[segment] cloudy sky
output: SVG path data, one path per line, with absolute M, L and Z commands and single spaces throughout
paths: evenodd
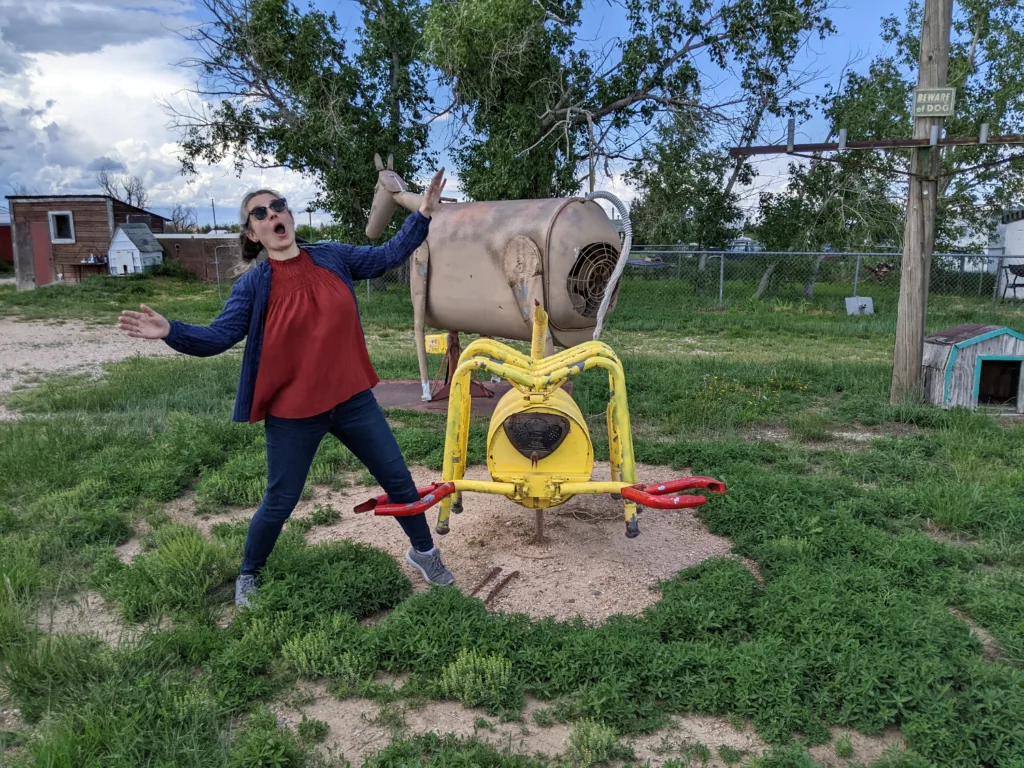
M 211 198 L 216 204 L 218 221 L 228 221 L 242 193 L 255 185 L 276 186 L 300 209 L 313 197 L 312 184 L 297 174 L 283 171 L 246 171 L 240 179 L 229 165 L 200 167 L 197 179 L 181 176 L 177 135 L 170 130 L 161 100 L 184 106 L 184 91 L 189 85 L 189 71 L 175 65 L 192 51 L 176 32 L 200 21 L 193 0 L 0 0 L 0 194 L 10 194 L 14 185 L 23 185 L 35 193 L 96 193 L 95 174 L 103 166 L 122 168 L 143 178 L 150 193 L 152 210 L 166 215 L 175 202 L 196 206 L 202 223 L 211 219 Z M 841 33 L 811 52 L 812 65 L 835 76 L 851 56 L 878 52 L 878 18 L 894 9 L 894 3 L 877 0 L 845 0 L 849 7 L 839 8 L 832 14 Z M 609 6 L 599 0 L 588 17 L 584 32 L 596 38 L 615 33 L 601 12 Z M 355 25 L 358 13 L 352 0 L 318 0 L 316 5 L 337 12 L 342 21 Z M 627 199 L 632 197 L 619 178 L 601 180 L 599 185 Z M 770 178 L 781 162 L 774 159 L 762 171 Z M 813 134 L 814 124 L 802 129 Z

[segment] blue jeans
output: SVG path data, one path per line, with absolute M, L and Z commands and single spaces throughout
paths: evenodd
M 323 438 L 330 433 L 343 443 L 365 466 L 387 494 L 391 503 L 418 502 L 419 496 L 398 445 L 372 392 L 368 389 L 322 414 L 303 419 L 285 419 L 267 415 L 265 422 L 268 469 L 268 489 L 262 503 L 250 523 L 241 568 L 242 574 L 254 574 L 265 565 L 285 523 L 299 501 L 314 457 Z M 415 516 L 396 517 L 416 551 L 429 551 L 434 546 L 425 514 Z

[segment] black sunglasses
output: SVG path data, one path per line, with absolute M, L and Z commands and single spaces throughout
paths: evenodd
M 269 208 L 277 213 L 283 213 L 287 208 L 287 202 L 285 198 L 276 198 L 269 203 Z M 268 214 L 268 206 L 258 206 L 248 212 L 250 216 L 259 221 L 264 220 Z

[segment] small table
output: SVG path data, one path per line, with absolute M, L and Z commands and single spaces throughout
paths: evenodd
M 1003 265 L 1005 273 L 1002 295 L 1002 300 L 1005 300 L 1008 291 L 1012 292 L 1012 299 L 1017 300 L 1017 289 L 1024 289 L 1024 264 Z
M 74 263 L 69 266 L 71 266 L 78 282 L 82 281 L 86 272 L 94 270 L 97 274 L 102 274 L 109 271 L 109 265 L 100 263 Z

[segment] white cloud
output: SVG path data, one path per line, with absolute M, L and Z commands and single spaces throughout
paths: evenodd
M 189 85 L 189 72 L 173 65 L 190 52 L 185 41 L 175 37 L 166 37 L 73 54 L 38 53 L 25 55 L 29 64 L 17 77 L 0 80 L 0 177 L 10 185 L 22 183 L 38 193 L 96 193 L 95 172 L 102 164 L 111 163 L 143 178 L 150 193 L 152 210 L 166 215 L 174 203 L 194 205 L 202 222 L 212 221 L 211 198 L 216 202 L 218 224 L 235 220 L 238 202 L 245 191 L 257 186 L 274 186 L 287 196 L 295 208 L 303 210 L 316 193 L 310 180 L 286 170 L 246 170 L 239 179 L 229 161 L 217 166 L 201 165 L 194 181 L 181 176 L 179 137 L 168 128 L 168 117 L 160 105 L 161 99 L 184 106 L 183 92 Z M 325 222 L 325 215 L 313 215 L 314 222 Z

